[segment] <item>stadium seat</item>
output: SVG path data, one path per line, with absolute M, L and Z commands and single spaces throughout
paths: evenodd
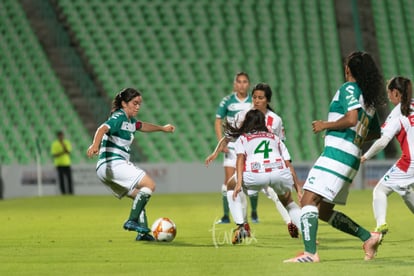
M 268 82 L 275 92 L 272 104 L 285 121 L 289 142 L 295 150 L 299 151 L 297 160 L 307 160 L 313 152 L 304 150 L 300 139 L 302 132 L 308 130 L 310 121 L 316 116 L 326 116 L 325 106 L 342 80 L 342 62 L 340 57 L 333 2 L 316 0 L 304 1 L 217 1 L 164 1 L 140 2 L 127 0 L 120 3 L 115 0 L 71 1 L 66 0 L 57 2 L 62 9 L 69 25 L 95 72 L 97 78 L 110 96 L 126 84 L 134 84 L 142 90 L 145 96 L 142 119 L 172 119 L 177 122 L 177 129 L 189 129 L 188 133 L 179 136 L 183 144 L 191 146 L 193 154 L 185 156 L 177 140 L 166 135 L 156 136 L 161 141 L 156 147 L 165 145 L 160 157 L 174 161 L 183 158 L 189 161 L 202 160 L 215 144 L 213 123 L 215 111 L 221 98 L 232 90 L 233 75 L 239 71 L 248 71 L 252 82 Z M 323 108 L 315 108 L 314 98 L 321 98 Z M 197 134 L 198 146 L 191 141 Z M 321 147 L 314 140 L 311 147 Z M 153 143 L 145 140 L 148 145 Z
M 3 72 L 0 76 L 0 83 L 3 91 L 0 95 L 0 100 L 4 106 L 5 110 L 15 112 L 8 112 L 5 116 L 11 119 L 0 125 L 0 130 L 10 146 L 6 149 L 8 153 L 5 159 L 6 164 L 19 163 L 24 164 L 33 163 L 35 156 L 34 152 L 36 148 L 35 143 L 36 139 L 40 139 L 44 150 L 42 154 L 42 163 L 52 162 L 47 148 L 55 137 L 55 127 L 61 125 L 61 118 L 69 116 L 72 118 L 71 123 L 75 127 L 83 128 L 82 123 L 76 119 L 78 115 L 74 112 L 70 114 L 57 114 L 55 98 L 59 98 L 64 92 L 58 83 L 57 79 L 50 66 L 40 44 L 32 30 L 18 1 L 4 1 L 0 10 L 1 26 L 7 26 L 7 30 L 1 40 L 2 56 L 1 60 L 6 62 L 0 66 Z M 74 148 L 74 155 L 81 151 L 83 156 L 85 144 L 80 148 Z M 12 122 L 17 131 L 10 131 L 10 126 Z M 85 130 L 81 136 L 90 137 Z M 78 162 L 83 162 L 87 158 L 81 158 Z

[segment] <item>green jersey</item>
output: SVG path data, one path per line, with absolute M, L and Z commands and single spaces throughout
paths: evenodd
M 328 117 L 328 121 L 336 121 L 344 116 L 348 112 L 352 110 L 358 109 L 358 121 L 356 125 L 349 128 L 338 130 L 327 130 L 325 138 L 325 148 L 322 155 L 323 159 L 318 161 L 314 166 L 320 169 L 332 172 L 347 181 L 352 181 L 354 174 L 359 169 L 360 159 L 361 147 L 369 131 L 372 130 L 380 132 L 380 126 L 377 118 L 375 114 L 375 109 L 366 109 L 363 101 L 362 92 L 356 83 L 352 82 L 347 82 L 342 85 L 335 95 L 330 105 Z M 350 170 L 354 172 L 350 174 Z
M 141 127 L 142 123 L 133 118 L 128 119 L 124 111 L 121 109 L 114 112 L 110 117 L 104 124 L 109 127 L 108 131 L 104 136 L 101 143 L 97 168 L 102 164 L 114 160 L 120 160 L 120 159 L 129 161 L 130 155 L 130 147 L 133 141 L 135 131 Z
M 244 100 L 240 100 L 237 96 L 237 92 L 236 94 L 235 92 L 225 97 L 224 97 L 220 103 L 216 113 L 216 118 L 218 118 L 222 119 L 226 118 L 229 123 L 233 123 L 236 115 L 239 111 L 250 109 L 252 105 L 252 99 L 251 95 L 248 95 Z

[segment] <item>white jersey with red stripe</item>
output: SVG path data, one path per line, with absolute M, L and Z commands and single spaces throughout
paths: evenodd
M 409 172 L 414 173 L 414 111 L 407 117 L 402 115 L 400 109 L 400 104 L 397 104 L 392 111 L 385 122 L 382 126 L 382 135 L 386 136 L 390 138 L 394 136 L 396 137 L 400 145 L 402 152 L 400 159 L 396 162 L 396 166 L 400 169 L 405 172 Z M 412 110 L 414 110 L 414 99 L 412 99 L 411 106 Z
M 244 172 L 253 172 L 257 173 L 262 172 L 270 172 L 274 170 L 283 169 L 287 168 L 284 160 L 290 160 L 290 155 L 285 145 L 277 135 L 269 132 L 255 132 L 253 133 L 243 134 L 235 141 L 235 148 L 236 154 L 244 154 L 246 157 Z
M 286 139 L 285 134 L 283 123 L 281 117 L 279 116 L 275 113 L 268 109 L 265 115 L 266 125 L 269 131 L 270 132 L 276 135 L 283 141 Z M 235 117 L 234 125 L 237 127 L 240 127 L 244 120 L 247 112 L 252 109 L 250 109 L 239 112 Z

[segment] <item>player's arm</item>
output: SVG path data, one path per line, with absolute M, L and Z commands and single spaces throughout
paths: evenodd
M 246 160 L 245 154 L 237 154 L 236 168 L 237 182 L 235 187 L 234 189 L 233 198 L 234 201 L 238 194 L 238 193 L 242 191 L 243 173 L 244 168 L 245 164 L 245 158 Z
M 221 141 L 223 137 L 222 125 L 222 121 L 223 122 L 221 118 L 216 118 L 215 123 L 215 130 L 217 141 Z M 221 149 L 220 151 L 224 152 L 228 152 L 228 150 L 227 145 L 228 141 Z
M 339 130 L 344 129 L 355 126 L 357 124 L 358 120 L 358 109 L 354 109 L 349 111 L 341 118 L 336 121 L 324 121 L 320 120 L 314 121 L 312 122 L 313 132 L 316 133 L 326 130 Z
M 93 156 L 98 154 L 100 145 L 104 135 L 109 131 L 109 126 L 105 124 L 102 124 L 97 130 L 95 133 L 92 144 L 89 147 L 87 151 L 87 156 L 89 157 L 93 157 Z
M 150 123 L 144 122 L 137 122 L 136 124 L 137 130 L 144 132 L 155 132 L 159 131 L 166 132 L 174 132 L 175 128 L 176 127 L 170 124 L 169 124 L 162 126 Z
M 222 119 L 220 118 L 216 118 L 215 121 L 215 125 L 214 125 L 216 137 L 218 142 L 219 141 L 221 140 L 223 136 L 222 129 Z
M 380 139 L 376 140 L 374 143 L 368 150 L 361 158 L 361 161 L 362 163 L 369 159 L 370 159 L 386 147 L 393 137 L 387 137 L 389 136 L 382 135 Z
M 212 161 L 216 159 L 218 155 L 227 145 L 230 140 L 229 138 L 223 137 L 221 139 L 216 146 L 215 150 L 205 159 L 205 165 L 208 166 Z

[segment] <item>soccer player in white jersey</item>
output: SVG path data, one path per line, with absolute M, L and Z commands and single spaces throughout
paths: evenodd
M 334 210 L 335 204 L 346 204 L 349 188 L 359 168 L 360 163 L 361 145 L 366 141 L 378 138 L 380 134 L 380 128 L 375 108 L 385 102 L 382 77 L 373 59 L 367 52 L 353 52 L 346 58 L 344 71 L 346 81 L 335 94 L 329 108 L 328 121 L 317 120 L 312 123 L 314 134 L 325 130 L 325 149 L 310 171 L 303 187 L 304 191 L 301 201 L 302 208 L 301 223 L 301 228 L 305 252 L 294 258 L 286 260 L 284 262 L 319 262 L 316 239 L 318 226 L 318 218 L 328 223 L 339 230 L 359 238 L 363 243 L 363 248 L 365 252 L 364 260 L 370 260 L 374 258 L 382 235 L 376 231 L 371 233 L 341 212 Z
M 236 114 L 241 111 L 250 109 L 252 103 L 252 99 L 248 92 L 250 82 L 248 74 L 244 72 L 240 72 L 235 75 L 233 86 L 235 91 L 232 94 L 228 95 L 222 99 L 216 112 L 215 129 L 216 137 L 219 142 L 222 139 L 223 135 L 222 127 L 225 120 L 233 123 Z M 235 156 L 233 143 L 230 143 L 221 149 L 224 154 L 223 168 L 224 166 L 224 181 L 222 187 L 222 192 L 223 214 L 222 218 L 217 221 L 217 223 L 230 223 L 228 204 L 226 192 L 227 190 L 226 186 L 228 181 L 235 171 L 236 156 Z M 252 213 L 257 209 L 257 196 L 251 198 Z M 252 218 L 257 220 L 257 216 Z
M 253 104 L 252 108 L 260 110 L 265 115 L 266 121 L 266 125 L 271 133 L 276 134 L 283 142 L 285 139 L 285 134 L 282 119 L 275 113 L 273 111 L 269 104 L 271 101 L 272 95 L 272 91 L 269 85 L 265 83 L 258 83 L 252 90 L 252 96 Z M 299 234 L 297 226 L 292 221 L 288 212 L 282 204 L 274 191 L 270 187 L 263 190 L 267 196 L 275 202 L 275 205 L 280 214 L 287 225 L 289 234 L 294 238 L 297 238 Z M 228 137 L 221 140 L 218 144 L 215 150 L 206 160 L 207 165 L 216 158 L 222 147 L 224 147 L 231 139 Z M 243 111 L 236 114 L 234 121 L 232 122 L 233 126 L 238 127 L 241 125 L 244 120 L 246 113 L 251 109 Z M 289 163 L 297 189 L 299 198 L 300 200 L 301 192 L 295 171 L 290 162 Z M 259 193 L 255 190 L 247 190 L 248 195 L 256 195 Z M 229 179 L 228 183 L 233 181 L 234 183 L 230 185 L 235 185 L 235 179 L 234 175 Z
M 407 207 L 414 213 L 414 111 L 414 100 L 412 97 L 412 84 L 410 79 L 399 76 L 391 79 L 387 85 L 388 98 L 395 106 L 382 126 L 382 133 L 381 138 L 374 143 L 361 158 L 361 162 L 365 162 L 387 146 L 395 135 L 401 147 L 402 154 L 400 158 L 385 174 L 377 184 L 373 191 L 373 210 L 376 223 L 376 227 L 375 231 L 380 232 L 384 235 L 388 232 L 388 226 L 386 222 L 387 201 L 387 197 L 394 192 L 398 193 L 403 199 Z
M 237 138 L 235 145 L 235 150 L 237 155 L 236 170 L 236 182 L 229 182 L 227 188 L 227 192 L 230 210 L 234 220 L 238 227 L 235 229 L 232 241 L 233 244 L 242 242 L 245 237 L 250 235 L 246 230 L 245 224 L 248 222 L 245 220 L 243 199 L 244 193 L 240 193 L 243 187 L 244 192 L 249 190 L 257 192 L 270 186 L 276 193 L 282 203 L 289 211 L 289 215 L 296 224 L 299 224 L 300 214 L 300 207 L 292 200 L 291 191 L 294 183 L 292 174 L 288 164 L 290 159 L 289 153 L 285 145 L 278 136 L 270 132 L 266 125 L 264 113 L 257 109 L 251 109 L 245 114 L 245 118 L 240 127 L 232 127 L 228 125 L 228 135 Z
M 101 182 L 111 189 L 114 195 L 120 199 L 125 196 L 130 197 L 133 201 L 129 217 L 122 227 L 126 230 L 139 232 L 136 238 L 137 241 L 152 241 L 155 239 L 149 234 L 150 230 L 148 227 L 145 207 L 155 189 L 155 183 L 151 177 L 144 171 L 133 164 L 129 161 L 130 153 L 130 148 L 136 131 L 147 132 L 163 131 L 164 132 L 174 132 L 175 126 L 169 124 L 162 126 L 139 121 L 134 118 L 137 114 L 142 103 L 142 97 L 140 92 L 131 88 L 126 88 L 119 92 L 113 100 L 112 105 L 111 115 L 106 122 L 99 126 L 94 136 L 93 142 L 86 151 L 89 158 L 99 153 L 99 158 L 96 168 L 97 175 Z

